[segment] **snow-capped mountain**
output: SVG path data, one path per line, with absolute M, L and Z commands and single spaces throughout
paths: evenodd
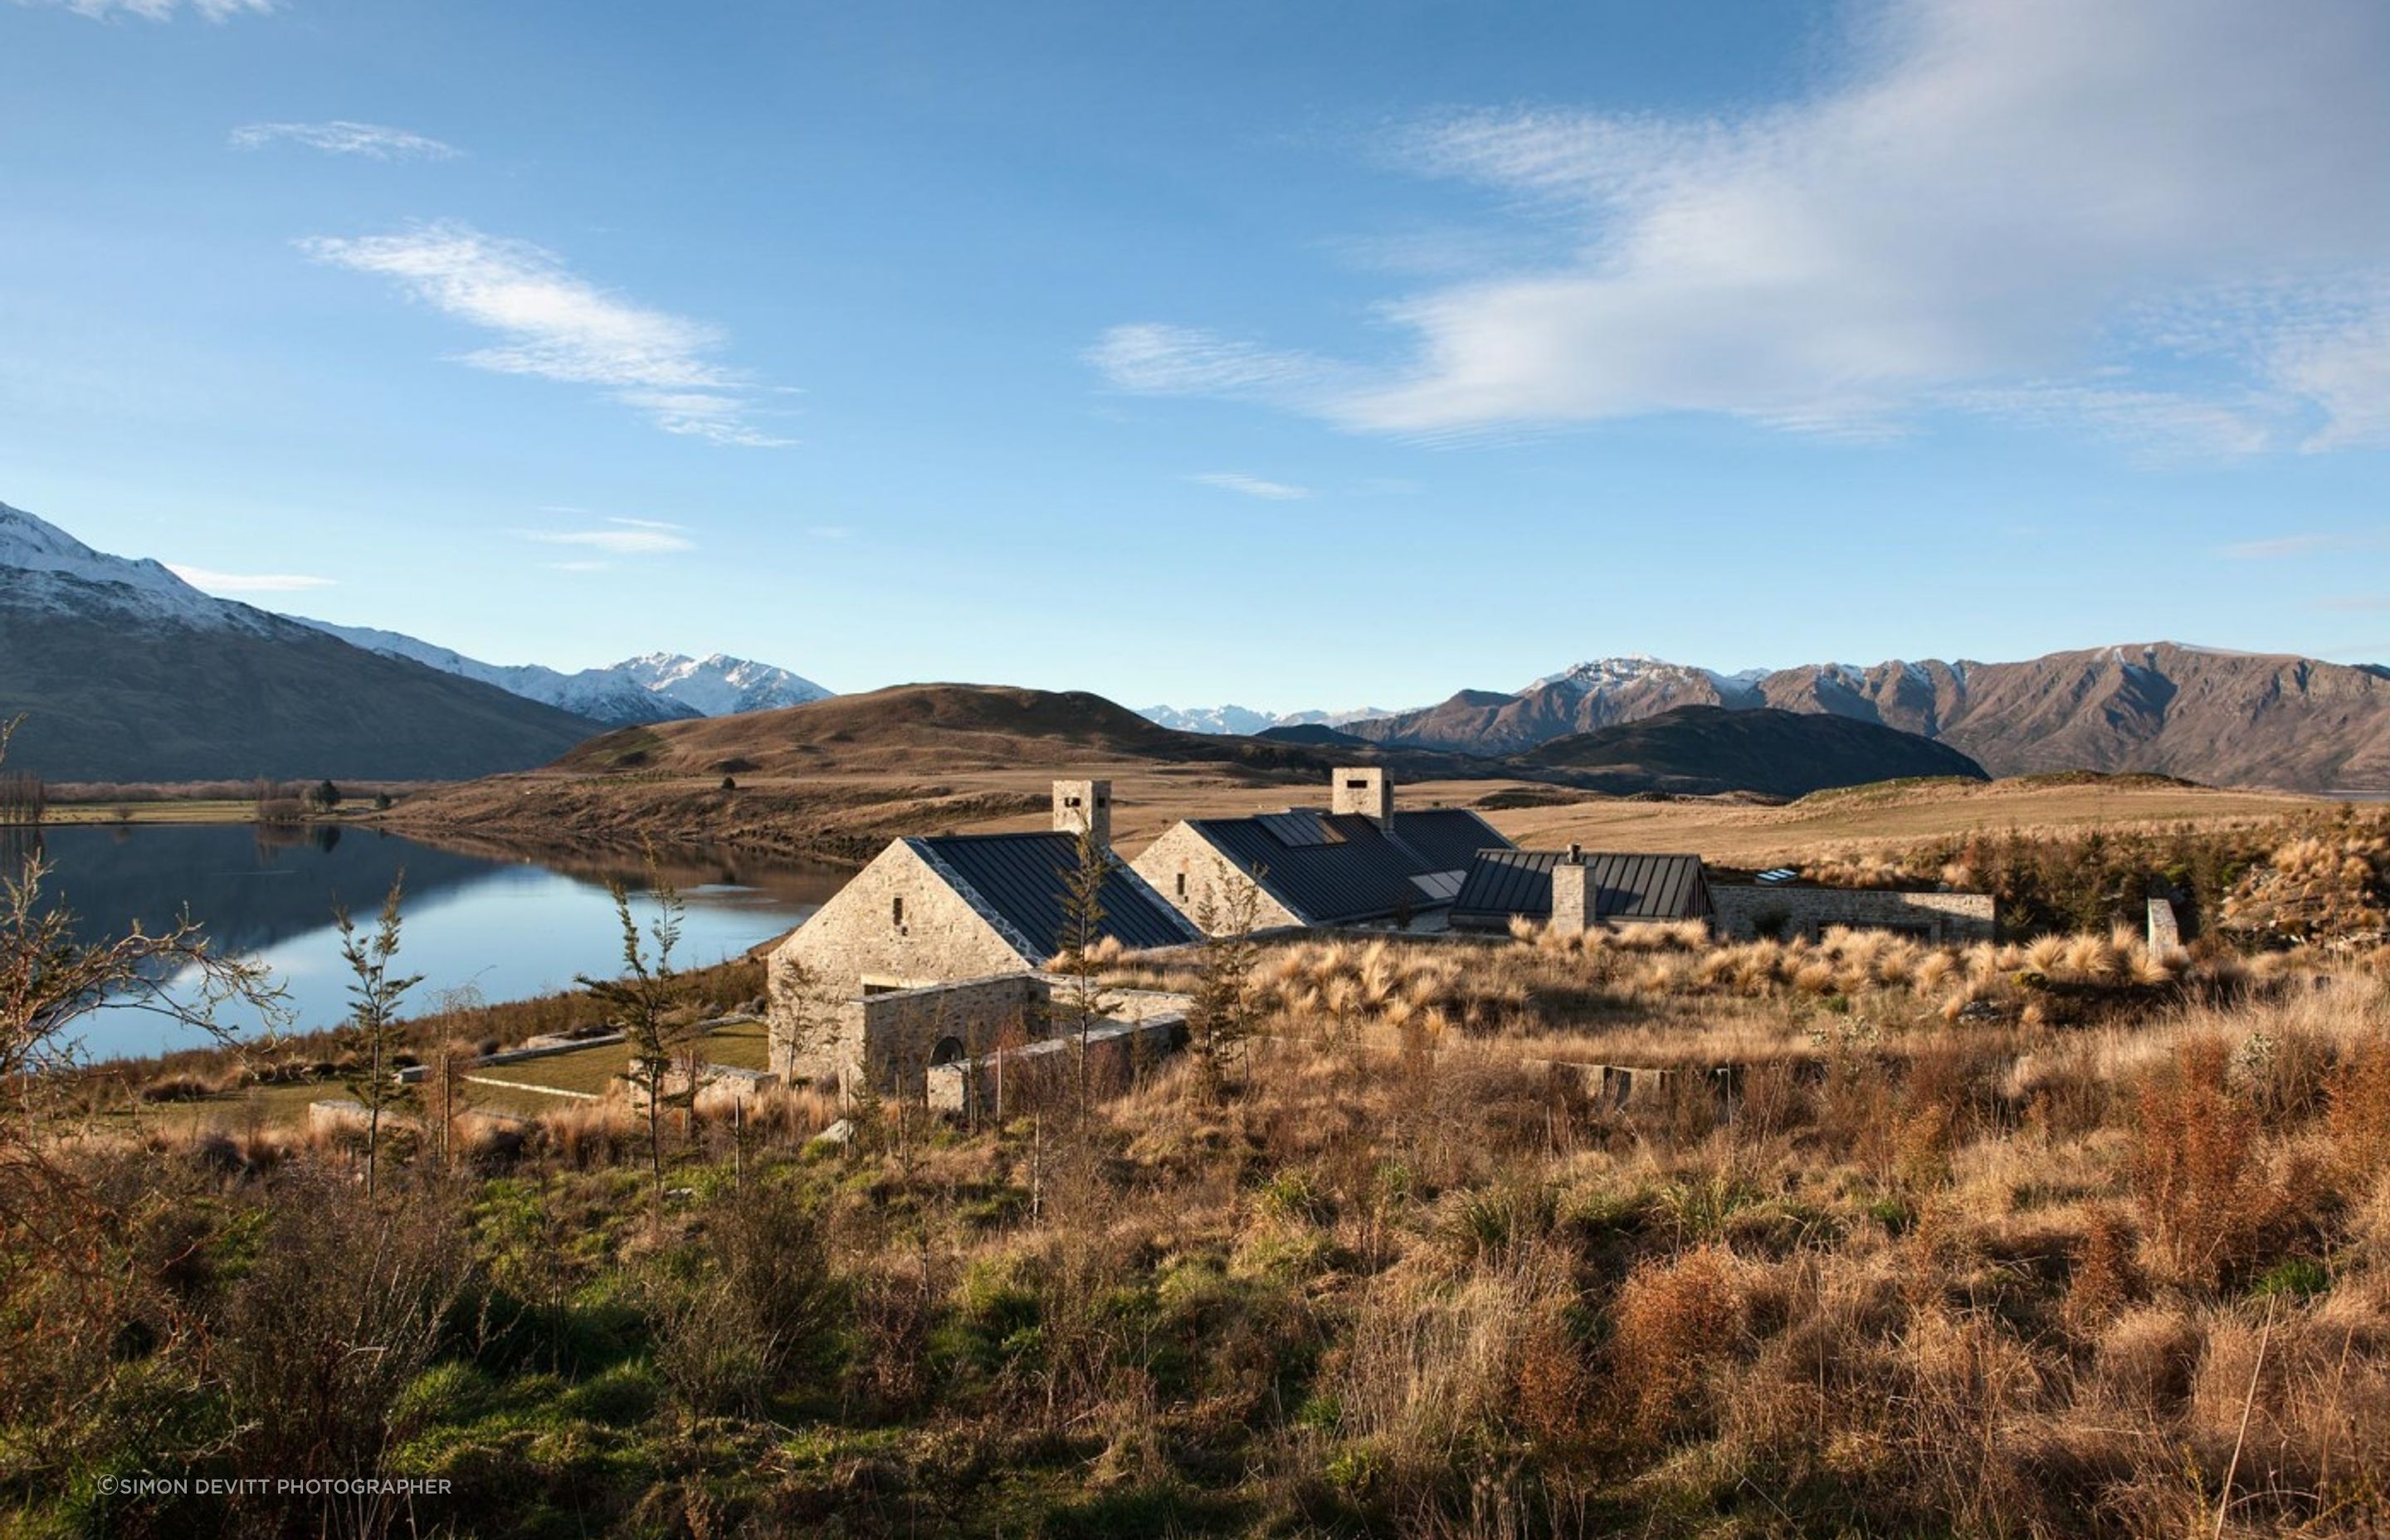
M 1204 734 L 1252 736 L 1276 726 L 1323 725 L 1339 726 L 1392 714 L 1376 707 L 1340 712 L 1307 711 L 1276 715 L 1234 704 L 1205 708 L 1178 708 L 1159 704 L 1139 709 L 1139 714 L 1158 724 L 1179 730 Z
M 135 620 L 146 620 L 182 626 L 271 632 L 275 617 L 248 606 L 203 594 L 157 560 L 128 558 L 96 551 L 33 515 L 0 503 L 0 568 L 8 571 L 7 599 L 22 608 L 53 607 L 71 612 L 104 609 Z
M 351 644 L 387 656 L 407 659 L 450 674 L 473 679 L 609 725 L 624 725 L 702 715 L 691 706 L 656 694 L 614 670 L 596 669 L 567 674 L 539 665 L 495 665 L 400 633 L 366 627 L 350 627 L 302 617 L 292 617 Z
M 1777 710 L 1849 717 L 1948 743 L 1998 775 L 2075 769 L 2159 772 L 2204 781 L 2310 790 L 2377 792 L 2390 782 L 2390 673 L 2287 655 L 2248 654 L 2165 642 L 2062 652 L 2014 662 L 1891 661 L 1867 667 L 1831 662 L 1729 674 L 1638 656 L 1590 661 L 1548 674 L 1515 693 L 1463 690 L 1439 704 L 1354 725 L 1347 730 L 1387 745 L 1499 757 L 1690 705 Z
M 831 692 L 782 668 L 717 654 L 701 660 L 658 651 L 610 666 L 566 673 L 537 664 L 494 665 L 404 634 L 292 617 L 358 647 L 478 681 L 611 726 L 771 709 L 825 698 Z
M 1758 686 L 1770 671 L 1754 668 L 1732 674 L 1674 663 L 1641 653 L 1578 662 L 1556 674 L 1536 679 L 1516 692 L 1521 697 L 1548 689 L 1574 697 L 1655 686 L 1687 686 L 1703 680 L 1732 703 L 1744 703 L 1737 697 L 1747 697 L 1751 704 L 1758 704 Z
M 798 705 L 829 697 L 833 691 L 783 668 L 716 653 L 700 659 L 658 651 L 624 661 L 611 669 L 648 689 L 687 704 L 698 714 L 718 716 Z
M 1208 708 L 1177 709 L 1167 705 L 1153 705 L 1139 709 L 1139 714 L 1160 725 L 1182 731 L 1218 735 L 1252 736 L 1279 724 L 1276 715 L 1232 704 Z
M 202 593 L 160 562 L 100 553 L 35 516 L 0 505 L 0 720 L 26 719 L 11 748 L 11 765 L 57 780 L 176 780 L 272 776 L 414 779 L 454 778 L 530 767 L 552 759 L 590 734 L 587 720 L 395 657 L 378 655 L 278 615 Z

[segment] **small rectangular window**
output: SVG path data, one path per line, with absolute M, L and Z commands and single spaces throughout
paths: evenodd
M 1188 876 L 1183 870 L 1176 874 L 1176 896 L 1181 899 L 1186 898 L 1188 893 Z
M 902 895 L 895 895 L 892 902 L 892 921 L 894 926 L 901 929 L 905 923 L 905 913 L 904 899 Z

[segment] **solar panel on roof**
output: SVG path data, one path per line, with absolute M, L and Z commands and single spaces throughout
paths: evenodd
M 1760 884 L 1776 885 L 1793 880 L 1798 875 L 1794 869 L 1787 867 L 1770 868 L 1756 874 L 1755 880 Z
M 1438 903 L 1449 902 L 1459 892 L 1467 873 L 1459 871 L 1449 871 L 1413 876 L 1410 879 L 1429 900 Z

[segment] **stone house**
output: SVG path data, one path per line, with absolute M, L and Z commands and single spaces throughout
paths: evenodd
M 1253 930 L 1435 922 L 1449 909 L 1478 851 L 1510 848 L 1511 843 L 1471 810 L 1454 808 L 1396 811 L 1393 783 L 1384 768 L 1334 769 L 1329 808 L 1298 808 L 1250 817 L 1191 819 L 1177 823 L 1134 860 L 1134 868 L 1161 896 L 1191 919 L 1225 928 L 1240 896 L 1252 904 Z
M 1193 943 L 1201 934 L 1111 851 L 1111 783 L 1097 780 L 1055 782 L 1051 831 L 913 838 L 896 840 L 769 956 L 771 1068 L 790 1079 L 841 1080 L 864 1065 L 894 1067 L 908 1059 L 911 1040 L 929 1028 L 902 1010 L 867 1014 L 849 1008 L 858 999 L 971 982 L 1009 1001 L 1065 947 L 1065 892 L 1078 863 L 1079 835 L 1090 829 L 1110 864 L 1100 890 L 1101 934 L 1131 951 Z M 970 1002 L 942 994 L 935 1009 L 957 1009 Z M 883 1021 L 886 1043 L 870 1042 L 872 1023 Z

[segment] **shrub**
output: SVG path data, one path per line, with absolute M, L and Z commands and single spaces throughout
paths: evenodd
M 1743 1324 L 1744 1304 L 1740 1270 L 1730 1252 L 1716 1245 L 1703 1245 L 1673 1257 L 1642 1264 L 1621 1287 L 1613 1311 L 1615 1328 L 1609 1348 L 1613 1381 L 1623 1388 L 1625 1414 L 1634 1431 L 1654 1442 L 1703 1426 L 1710 1416 L 1709 1380 L 1714 1370 L 1736 1351 Z
M 2173 1063 L 2140 1093 L 2128 1159 L 2150 1246 L 2161 1273 L 2177 1281 L 2207 1288 L 2255 1260 L 2259 1240 L 2278 1215 L 2279 1204 L 2259 1170 L 2256 1114 L 2227 1087 L 2228 1054 L 2220 1040 L 2196 1037 L 2182 1044 Z

